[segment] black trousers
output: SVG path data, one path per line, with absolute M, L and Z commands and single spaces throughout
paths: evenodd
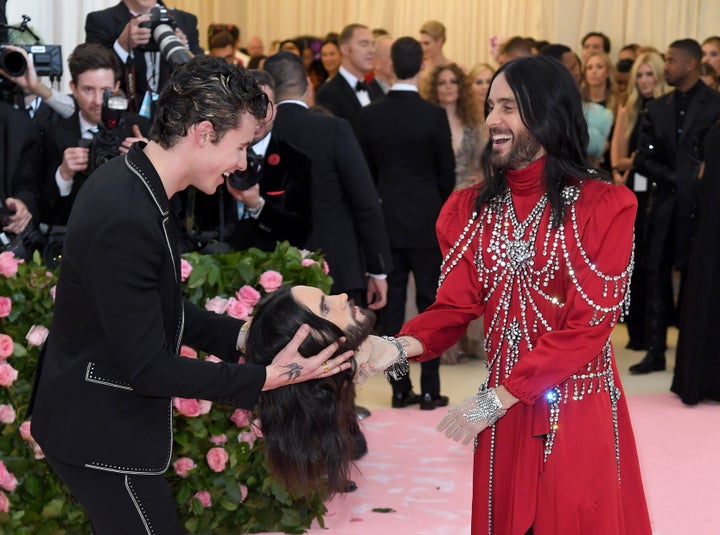
M 52 468 L 69 489 L 89 516 L 95 535 L 179 535 L 185 533 L 181 525 L 174 500 L 168 484 L 163 475 L 130 475 L 69 465 L 55 458 L 45 456 Z
M 387 304 L 381 311 L 379 316 L 382 330 L 384 334 L 395 335 L 399 332 L 405 320 L 405 310 L 409 272 L 413 273 L 416 291 L 416 305 L 418 312 L 422 312 L 434 302 L 442 259 L 439 246 L 421 249 L 392 249 L 393 270 L 388 275 L 388 293 Z M 440 387 L 439 370 L 440 360 L 437 358 L 421 363 L 421 393 L 429 393 L 434 399 L 440 395 Z M 408 374 L 398 381 L 391 381 L 394 394 L 405 394 L 412 389 L 412 383 Z

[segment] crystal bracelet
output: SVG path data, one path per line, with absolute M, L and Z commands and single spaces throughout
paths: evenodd
M 392 379 L 396 381 L 408 374 L 409 370 L 409 367 L 406 349 L 399 339 L 391 336 L 382 336 L 383 339 L 394 344 L 398 351 L 399 356 L 398 360 L 393 363 L 384 370 L 384 374 L 388 381 Z

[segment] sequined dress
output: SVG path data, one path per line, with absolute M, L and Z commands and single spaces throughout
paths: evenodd
M 486 385 L 503 385 L 520 400 L 496 425 L 479 434 L 475 450 L 472 534 L 524 535 L 532 525 L 535 535 L 604 534 L 650 535 L 651 531 L 633 434 L 610 340 L 611 330 L 622 314 L 632 263 L 632 231 L 637 201 L 630 190 L 595 180 L 578 181 L 562 191 L 567 210 L 563 226 L 553 229 L 541 174 L 545 161 L 543 157 L 524 169 L 507 173 L 508 190 L 502 198 L 474 214 L 477 189 L 456 191 L 446 203 L 437 221 L 438 238 L 445 257 L 436 302 L 405 325 L 400 333 L 420 339 L 425 350 L 419 361 L 439 354 L 459 337 L 469 321 L 483 314 L 489 370 Z

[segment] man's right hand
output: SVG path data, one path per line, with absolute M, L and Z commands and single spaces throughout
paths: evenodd
M 119 45 L 127 52 L 129 53 L 137 47 L 148 44 L 152 37 L 151 28 L 140 27 L 141 23 L 149 20 L 150 16 L 147 14 L 146 14 L 135 17 L 128 22 L 117 40 Z
M 88 168 L 89 149 L 81 147 L 72 147 L 65 149 L 62 163 L 60 167 L 60 174 L 63 179 L 68 181 L 72 180 L 76 172 L 84 171 Z

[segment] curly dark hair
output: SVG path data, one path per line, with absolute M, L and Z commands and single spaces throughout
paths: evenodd
M 149 137 L 166 149 L 175 145 L 180 138 L 186 135 L 192 126 L 206 120 L 212 123 L 216 135 L 212 142 L 218 143 L 228 131 L 237 128 L 241 114 L 248 113 L 259 120 L 264 120 L 269 102 L 267 97 L 254 78 L 238 67 L 227 63 L 223 58 L 206 55 L 198 55 L 176 69 L 160 93 L 156 114 Z
M 439 104 L 437 89 L 439 76 L 444 71 L 449 70 L 454 74 L 458 82 L 458 99 L 456 107 L 456 112 L 463 126 L 473 128 L 480 124 L 480 117 L 475 98 L 472 92 L 472 81 L 456 63 L 449 64 L 435 67 L 421 89 L 421 93 L 424 98 L 432 103 Z
M 274 476 L 295 492 L 308 493 L 314 490 L 327 498 L 344 490 L 349 480 L 356 435 L 360 433 L 354 405 L 355 389 L 353 382 L 354 371 L 350 369 L 330 377 L 290 385 L 260 393 L 258 408 L 269 467 Z M 307 324 L 312 332 L 301 345 L 299 351 L 305 358 L 314 355 L 344 335 L 347 339 L 335 354 L 356 348 L 370 333 L 374 320 L 364 329 L 343 331 L 333 323 L 317 315 L 294 299 L 290 286 L 285 286 L 266 296 L 260 303 L 251 325 L 246 346 L 248 362 L 268 365 L 291 339 L 302 324 Z

